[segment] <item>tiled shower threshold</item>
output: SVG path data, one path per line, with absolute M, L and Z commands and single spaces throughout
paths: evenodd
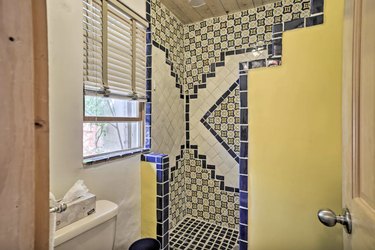
M 190 217 L 186 217 L 178 224 L 177 224 L 170 234 L 170 250 L 190 250 L 194 249 L 199 250 L 215 250 L 219 249 L 226 250 L 233 250 L 237 244 L 239 234 L 238 230 L 227 228 L 213 224 L 200 220 Z

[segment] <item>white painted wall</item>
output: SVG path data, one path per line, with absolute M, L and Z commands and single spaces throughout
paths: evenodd
M 82 66 L 82 45 L 83 41 L 82 34 L 82 2 L 78 0 L 48 0 L 48 28 L 49 50 L 50 110 L 50 180 L 51 190 L 59 199 L 77 179 L 83 179 L 92 193 L 96 194 L 98 199 L 106 199 L 117 203 L 120 207 L 117 224 L 116 249 L 127 249 L 130 244 L 140 236 L 141 217 L 140 196 L 140 157 L 136 156 L 103 164 L 88 168 L 82 168 L 82 125 L 83 119 Z M 129 1 L 138 8 L 142 8 L 142 1 Z

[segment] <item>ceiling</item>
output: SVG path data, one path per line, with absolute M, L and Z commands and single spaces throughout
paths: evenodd
M 217 16 L 221 16 L 226 14 L 248 9 L 275 2 L 279 1 L 281 0 L 205 0 L 206 4 L 198 8 L 194 8 L 189 4 L 189 0 L 161 0 L 161 2 L 181 20 L 184 24 L 196 22 L 200 21 L 204 19 Z

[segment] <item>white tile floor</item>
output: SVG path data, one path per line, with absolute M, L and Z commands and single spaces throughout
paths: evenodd
M 226 228 L 189 217 L 185 217 L 183 221 L 178 224 L 170 233 L 170 242 L 171 250 L 183 250 L 187 249 L 206 250 L 218 250 L 216 249 L 225 250 L 232 250 L 237 243 L 238 239 L 238 231 L 233 229 Z

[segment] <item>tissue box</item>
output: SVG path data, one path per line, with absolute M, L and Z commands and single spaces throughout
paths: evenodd
M 67 205 L 69 206 L 68 207 L 64 212 L 56 214 L 56 230 L 60 229 L 70 224 L 91 214 L 95 212 L 96 206 L 96 197 L 94 194 L 88 193 L 87 194 L 76 200 Z

